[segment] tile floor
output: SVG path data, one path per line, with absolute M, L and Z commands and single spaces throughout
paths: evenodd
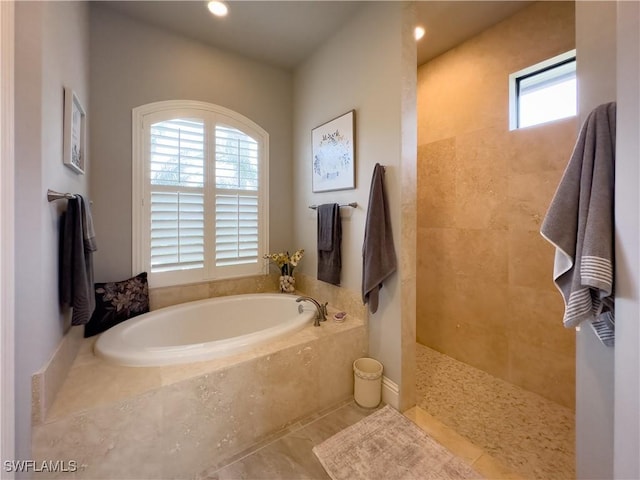
M 418 405 L 404 413 L 429 435 L 467 463 L 484 478 L 506 480 L 541 479 L 565 480 L 575 478 L 574 455 L 574 412 L 568 409 L 425 347 L 417 344 L 418 378 Z M 263 479 L 329 479 L 311 449 L 339 431 L 355 423 L 376 410 L 361 408 L 351 401 L 322 412 L 295 424 L 236 456 L 224 465 L 215 465 L 199 474 L 197 480 Z
M 206 470 L 195 478 L 199 480 L 262 479 L 296 480 L 301 479 L 330 479 L 313 453 L 311 448 L 375 411 L 375 409 L 364 409 L 351 402 L 318 414 L 291 427 L 249 450 L 238 455 L 225 466 L 215 466 Z M 502 463 L 494 459 L 481 449 L 468 441 L 418 407 L 414 407 L 404 414 L 416 424 L 453 453 L 469 464 L 477 472 L 487 479 L 523 480 Z
M 416 351 L 417 363 L 417 405 L 441 422 L 527 479 L 575 479 L 575 415 L 573 411 L 533 393 L 506 382 L 417 343 Z
M 196 476 L 196 480 L 261 479 L 330 479 L 313 453 L 312 448 L 341 430 L 355 423 L 376 410 L 360 408 L 352 401 L 329 411 L 322 412 L 292 426 L 260 444 L 238 455 L 225 466 L 214 466 Z

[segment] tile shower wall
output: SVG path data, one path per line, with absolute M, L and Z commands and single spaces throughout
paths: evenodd
M 418 195 L 417 339 L 420 343 L 573 409 L 574 405 L 575 365 L 575 332 L 562 327 L 563 303 L 552 281 L 554 250 L 537 232 L 570 155 L 578 132 L 575 118 L 509 132 L 508 109 L 508 74 L 575 48 L 574 5 L 570 2 L 538 2 L 424 65 L 418 69 Z

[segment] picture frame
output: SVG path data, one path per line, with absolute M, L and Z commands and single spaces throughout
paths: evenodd
M 312 129 L 312 189 L 313 193 L 343 190 L 355 189 L 355 110 L 352 110 Z
M 64 88 L 64 120 L 63 163 L 68 167 L 78 174 L 84 174 L 86 157 L 86 113 L 76 93 L 71 88 Z

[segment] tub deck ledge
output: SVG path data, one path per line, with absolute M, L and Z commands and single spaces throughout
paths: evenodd
M 308 326 L 284 338 L 273 340 L 257 346 L 248 351 L 206 361 L 155 367 L 130 367 L 117 365 L 96 356 L 92 348 L 98 336 L 85 339 L 67 377 L 43 423 L 50 423 L 73 414 L 101 406 L 115 403 L 153 390 L 189 379 L 218 372 L 238 364 L 262 357 L 266 357 L 287 348 L 301 347 L 310 342 L 329 336 L 338 335 L 356 328 L 364 328 L 366 322 L 349 314 L 345 323 L 334 322 L 333 316 L 338 310 L 329 307 L 328 320 L 319 327 Z

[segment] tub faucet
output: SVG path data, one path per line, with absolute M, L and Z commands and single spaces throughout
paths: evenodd
M 321 304 L 317 301 L 311 297 L 305 296 L 301 296 L 296 299 L 296 302 L 308 301 L 314 304 L 317 310 L 314 323 L 314 326 L 320 326 L 320 321 L 326 321 L 327 307 L 328 302 Z

